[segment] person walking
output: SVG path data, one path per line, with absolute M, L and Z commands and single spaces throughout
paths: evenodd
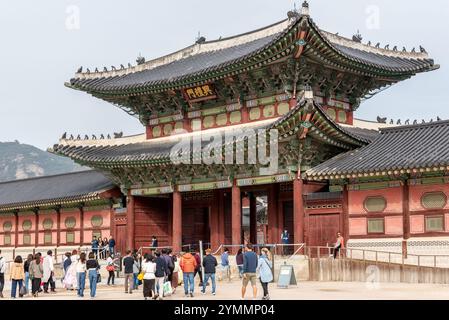
M 43 275 L 43 264 L 41 261 L 41 257 L 39 253 L 34 256 L 34 260 L 31 261 L 29 267 L 29 276 L 31 280 L 32 288 L 32 293 L 33 297 L 37 298 L 38 296 L 39 290 Z
M 107 263 L 106 269 L 108 272 L 108 277 L 107 284 L 108 286 L 112 284 L 112 286 L 114 286 L 115 276 L 116 264 L 117 258 L 113 259 L 113 255 L 110 251 L 108 254 L 108 257 L 106 261 Z
M 77 271 L 76 271 L 79 258 L 78 251 L 74 249 L 67 260 L 65 260 L 64 264 L 68 264 L 67 270 L 66 270 L 63 282 L 64 286 L 67 290 L 73 290 L 77 288 Z M 68 259 L 69 261 L 70 259 L 70 265 L 69 263 Z
M 257 279 L 256 271 L 258 264 L 258 259 L 256 254 L 253 250 L 252 244 L 246 244 L 246 251 L 243 255 L 243 272 L 242 295 L 241 299 L 244 300 L 247 286 L 250 281 L 253 289 L 253 300 L 255 300 L 257 296 L 257 283 L 256 285 Z
M 90 295 L 91 299 L 95 298 L 96 294 L 97 281 L 99 266 L 98 262 L 93 252 L 90 252 L 88 258 L 89 258 L 86 262 L 86 268 L 88 275 L 90 290 Z
M 209 278 L 211 279 L 212 285 L 212 294 L 215 295 L 216 293 L 216 282 L 215 278 L 216 268 L 218 264 L 216 259 L 211 253 L 211 249 L 209 248 L 207 249 L 206 250 L 206 255 L 203 260 L 204 273 L 204 277 L 202 293 L 206 295 L 206 288 Z
M 272 280 L 273 282 L 272 265 L 271 256 L 269 251 L 266 247 L 261 250 L 261 254 L 258 260 L 258 265 L 257 269 L 259 272 L 260 276 L 260 280 L 263 290 L 263 296 L 262 300 L 268 300 L 270 299 L 268 291 L 268 285 Z
M 6 271 L 6 262 L 4 258 L 1 254 L 1 249 L 0 251 L 0 298 L 3 298 L 4 280 L 4 275 Z
M 240 248 L 237 253 L 236 258 L 236 263 L 238 268 L 239 274 L 239 276 L 240 280 L 243 276 L 243 252 L 242 248 Z
M 115 248 L 116 244 L 115 239 L 111 236 L 110 236 L 108 245 L 109 247 L 109 251 L 112 256 L 112 258 L 115 254 Z
M 25 276 L 22 257 L 19 254 L 14 260 L 14 262 L 10 269 L 11 291 L 11 298 L 15 299 L 16 298 L 17 286 L 19 289 L 19 296 L 22 297 L 22 295 L 20 294 Z
M 133 258 L 131 250 L 127 250 L 126 254 L 128 255 L 123 259 L 123 263 L 125 275 L 125 293 L 127 293 L 132 294 L 133 286 L 134 279 L 133 274 L 134 258 Z
M 157 286 L 157 298 L 160 300 L 164 299 L 163 298 L 163 288 L 166 277 L 168 273 L 168 267 L 164 257 L 162 257 L 161 253 L 157 251 L 156 250 L 155 256 L 156 254 L 156 269 L 155 273 Z
M 203 285 L 203 278 L 202 269 L 201 258 L 199 252 L 193 251 L 192 252 L 192 253 L 196 261 L 196 266 L 194 274 L 194 279 L 198 273 L 200 279 L 199 282 L 199 286 L 202 287 Z
M 133 257 L 134 261 L 133 266 L 133 285 L 134 285 L 133 289 L 137 290 L 139 285 L 138 275 L 139 275 L 141 269 L 140 266 L 139 256 L 136 254 L 134 254 Z
M 339 231 L 337 234 L 336 244 L 335 242 L 334 249 L 333 257 L 335 260 L 338 254 L 339 254 L 340 250 L 345 248 L 344 243 L 344 239 Z
M 48 290 L 49 285 L 51 288 L 51 293 L 56 293 L 55 289 L 54 272 L 54 265 L 53 261 L 52 250 L 48 250 L 50 251 L 47 251 L 47 255 L 44 259 L 43 264 L 44 273 L 43 275 L 44 289 L 44 293 L 49 293 Z
M 86 277 L 86 269 L 87 271 L 86 264 L 86 255 L 84 252 L 80 254 L 80 256 L 79 260 L 76 265 L 77 279 L 77 284 L 78 288 L 77 293 L 78 297 L 84 297 L 84 293 Z
M 156 298 L 155 289 L 155 283 L 156 275 L 155 277 L 156 267 L 156 263 L 154 262 L 154 258 L 153 256 L 149 254 L 145 254 L 144 256 L 144 260 L 142 264 L 142 272 L 144 273 L 143 282 L 143 295 L 146 301 L 149 298 L 155 299 Z
M 171 254 L 171 250 L 167 249 L 162 249 L 161 254 L 162 252 L 162 257 L 163 257 L 167 267 L 167 282 L 168 280 L 171 284 L 172 278 L 172 276 L 174 268 L 174 264 L 172 258 L 169 254 L 169 251 Z
M 67 274 L 68 270 L 68 269 L 70 266 L 72 262 L 71 258 L 71 254 L 70 252 L 66 252 L 65 255 L 65 259 L 63 263 L 64 277 Z
M 30 289 L 29 284 L 30 280 L 29 273 L 29 268 L 30 264 L 33 260 L 33 256 L 32 254 L 28 254 L 27 259 L 24 263 L 25 282 L 26 283 L 24 283 L 26 291 L 29 294 L 30 291 L 28 290 Z
M 197 266 L 197 263 L 195 257 L 190 253 L 186 253 L 181 257 L 180 261 L 180 265 L 181 269 L 183 272 L 183 281 L 184 285 L 185 297 L 189 297 L 187 296 L 193 297 L 194 291 L 194 273 Z
M 91 246 L 92 252 L 96 255 L 94 256 L 98 257 L 98 249 L 100 244 L 99 241 L 98 241 L 96 236 L 93 236 L 93 238 L 91 242 Z
M 179 284 L 179 274 L 180 268 L 178 256 L 172 253 L 170 249 L 170 253 L 173 263 L 174 267 L 172 273 L 172 279 L 171 283 L 173 291 L 172 294 L 175 294 L 177 288 Z
M 228 281 L 231 281 L 231 276 L 229 260 L 229 250 L 228 248 L 224 248 L 224 251 L 222 255 L 221 256 L 221 278 L 224 279 L 224 278 L 223 274 L 225 273 L 228 278 Z

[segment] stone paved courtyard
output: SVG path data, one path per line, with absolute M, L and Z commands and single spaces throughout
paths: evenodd
M 412 300 L 416 299 L 425 300 L 449 300 L 449 285 L 392 283 L 368 284 L 360 282 L 306 282 L 301 282 L 296 286 L 292 286 L 288 289 L 284 289 L 276 288 L 276 284 L 270 284 L 270 295 L 272 299 L 291 300 L 367 300 Z M 170 300 L 183 300 L 187 299 L 202 300 L 206 299 L 215 300 L 240 300 L 240 281 L 232 281 L 231 283 L 227 282 L 219 282 L 217 286 L 217 295 L 213 296 L 210 292 L 210 286 L 207 287 L 207 295 L 202 295 L 196 285 L 194 298 L 185 298 L 183 292 L 183 288 L 178 288 L 178 292 L 174 295 L 165 299 Z M 118 279 L 118 283 L 113 288 L 101 283 L 97 289 L 97 300 L 143 300 L 142 286 L 131 294 L 125 294 L 122 279 Z M 84 298 L 78 298 L 75 291 L 69 291 L 62 289 L 60 281 L 57 281 L 57 294 L 40 294 L 37 300 L 90 300 L 89 295 L 89 288 L 86 289 Z M 4 291 L 5 299 L 10 299 L 10 283 L 8 280 Z M 251 291 L 248 285 L 247 296 L 247 300 L 251 300 Z M 258 295 L 261 299 L 262 290 L 259 284 L 259 290 Z M 36 298 L 26 296 L 26 300 L 36 300 Z

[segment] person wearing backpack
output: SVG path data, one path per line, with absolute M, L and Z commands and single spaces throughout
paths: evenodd
M 5 260 L 1 255 L 1 249 L 0 251 L 0 298 L 3 298 L 4 280 L 4 276 L 6 269 L 6 264 Z

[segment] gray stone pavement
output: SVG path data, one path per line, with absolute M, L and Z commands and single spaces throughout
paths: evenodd
M 270 295 L 273 300 L 416 300 L 449 300 L 449 285 L 427 284 L 385 283 L 376 284 L 357 282 L 313 282 L 305 281 L 286 289 L 277 288 L 276 284 L 269 284 Z M 241 281 L 235 280 L 231 282 L 224 281 L 217 283 L 217 296 L 210 294 L 211 286 L 207 286 L 207 295 L 202 295 L 196 283 L 195 294 L 193 298 L 184 298 L 183 287 L 179 287 L 174 295 L 164 299 L 173 300 L 240 300 Z M 143 300 L 142 286 L 131 294 L 124 293 L 123 279 L 118 279 L 117 284 L 113 286 L 108 286 L 103 283 L 97 287 L 97 300 Z M 26 300 L 90 300 L 88 285 L 86 289 L 84 298 L 78 298 L 75 291 L 67 291 L 61 287 L 61 282 L 57 281 L 57 294 L 40 294 L 38 298 L 28 297 L 22 298 Z M 6 286 L 4 292 L 5 299 L 10 299 L 10 281 L 6 281 Z M 246 300 L 252 300 L 252 290 L 248 285 Z M 258 300 L 262 295 L 262 288 L 258 284 Z M 147 303 L 158 303 L 153 300 Z M 16 299 L 17 302 L 23 299 Z

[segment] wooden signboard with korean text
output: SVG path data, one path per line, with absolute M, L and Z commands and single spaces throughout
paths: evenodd
M 189 103 L 193 103 L 207 100 L 216 99 L 217 95 L 214 87 L 213 84 L 205 84 L 203 85 L 197 86 L 184 89 L 184 94 Z

